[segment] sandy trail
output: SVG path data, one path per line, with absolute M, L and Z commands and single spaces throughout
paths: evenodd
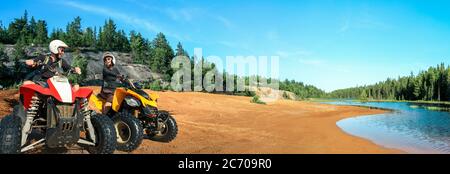
M 170 143 L 161 143 L 145 139 L 140 147 L 132 153 L 141 154 L 192 153 L 199 154 L 211 153 L 218 154 L 242 154 L 263 154 L 270 153 L 283 154 L 287 153 L 292 154 L 305 154 L 378 153 L 404 153 L 397 150 L 384 148 L 364 139 L 352 136 L 343 132 L 335 123 L 342 119 L 362 115 L 379 114 L 386 111 L 349 106 L 338 106 L 315 103 L 282 100 L 266 105 L 262 105 L 250 103 L 251 98 L 247 97 L 189 92 L 182 93 L 172 92 L 157 92 L 160 96 L 159 103 L 159 108 L 171 112 L 177 121 L 179 128 L 179 133 L 176 139 Z M 17 96 L 15 91 L 0 91 L 0 115 L 4 116 L 12 111 L 10 105 Z M 94 90 L 98 93 L 98 87 Z

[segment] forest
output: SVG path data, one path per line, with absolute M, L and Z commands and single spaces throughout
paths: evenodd
M 118 29 L 116 23 L 111 19 L 105 20 L 103 27 L 82 27 L 82 18 L 76 17 L 68 23 L 65 29 L 59 28 L 54 28 L 49 33 L 47 22 L 41 19 L 37 20 L 25 11 L 22 17 L 16 18 L 5 27 L 0 20 L 0 85 L 5 87 L 12 86 L 17 86 L 30 71 L 23 65 L 22 60 L 30 58 L 25 55 L 25 47 L 46 47 L 51 40 L 57 39 L 62 40 L 67 43 L 70 47 L 69 51 L 77 52 L 84 51 L 114 51 L 131 53 L 132 57 L 134 63 L 146 65 L 154 72 L 160 73 L 165 81 L 169 81 L 175 71 L 170 66 L 172 59 L 176 56 L 185 56 L 191 59 L 192 69 L 195 66 L 194 57 L 190 57 L 188 52 L 183 47 L 179 41 L 175 50 L 173 49 L 163 33 L 158 33 L 154 39 L 150 39 L 144 38 L 140 32 L 132 31 L 127 34 L 123 29 Z M 299 99 L 312 98 L 317 98 L 325 96 L 325 92 L 317 87 L 292 80 L 279 81 L 280 89 L 295 93 Z M 75 55 L 73 64 L 82 67 L 86 67 L 88 59 Z M 11 58 L 5 52 L 4 44 L 14 45 L 14 51 Z M 157 89 L 163 89 L 168 87 L 162 87 L 159 81 L 147 85 L 146 88 Z M 208 69 L 203 66 L 203 76 L 208 71 L 214 69 L 215 65 L 212 63 Z M 239 92 L 235 90 L 232 94 L 255 95 L 251 92 L 247 91 L 243 92 Z M 247 86 L 249 77 L 239 77 L 234 75 L 234 80 L 241 78 L 246 79 Z M 84 77 L 79 77 L 74 80 L 82 81 Z M 13 62 L 13 66 L 5 66 L 9 62 Z M 224 78 L 224 89 L 226 90 L 226 78 Z M 222 77 L 230 75 L 225 72 Z M 209 62 L 203 62 L 204 65 Z
M 377 83 L 373 85 L 343 89 L 334 91 L 327 96 L 330 98 L 340 98 L 370 100 L 409 100 L 414 101 L 418 100 L 429 101 L 450 101 L 450 66 L 449 66 L 442 63 L 433 67 L 429 67 L 427 71 L 422 71 L 415 75 L 411 72 L 410 76 L 400 77 L 396 79 L 388 79 L 382 82 Z

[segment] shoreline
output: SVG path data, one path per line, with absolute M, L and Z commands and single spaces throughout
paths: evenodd
M 324 99 L 318 98 L 313 98 L 308 101 L 315 102 L 328 102 L 339 101 L 343 101 L 348 100 L 358 102 L 382 102 L 399 103 L 403 102 L 408 103 L 420 104 L 439 105 L 443 105 L 447 107 L 450 107 L 450 102 L 448 101 L 435 101 L 417 100 L 379 100 L 371 99 L 367 100 L 353 99 L 332 99 L 322 98 Z
M 183 143 L 174 142 L 174 147 L 169 147 L 145 140 L 144 145 L 157 147 L 161 151 L 155 150 L 147 151 L 148 149 L 137 152 L 152 153 L 164 152 L 175 153 L 246 153 L 305 154 L 399 154 L 406 153 L 396 149 L 386 148 L 369 140 L 346 133 L 335 124 L 342 119 L 360 116 L 387 113 L 383 110 L 371 109 L 352 106 L 343 106 L 329 105 L 299 101 L 282 100 L 264 105 L 250 104 L 250 97 L 215 95 L 217 94 L 163 92 L 159 93 L 160 97 L 161 108 L 166 109 L 177 107 L 175 118 L 179 120 L 180 130 L 186 129 L 184 133 L 180 132 L 180 139 L 176 140 Z M 183 134 L 193 135 L 205 131 L 212 131 L 208 137 L 195 137 L 191 139 L 194 143 L 184 139 Z M 251 138 L 244 136 L 235 136 L 235 131 L 259 137 Z M 198 104 L 199 106 L 184 104 L 183 100 L 188 98 L 192 99 L 192 103 Z M 237 113 L 246 117 L 245 119 L 232 115 Z M 213 127 L 224 128 L 228 130 L 214 130 Z M 237 121 L 237 124 L 229 124 L 233 121 Z M 211 104 L 213 108 L 204 107 Z M 224 109 L 231 108 L 236 111 Z M 178 149 L 184 145 L 183 149 Z

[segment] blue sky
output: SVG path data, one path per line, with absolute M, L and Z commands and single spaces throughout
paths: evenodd
M 104 0 L 88 1 L 19 0 L 2 2 L 0 9 L 0 19 L 5 26 L 13 19 L 22 15 L 25 9 L 37 19 L 45 19 L 48 23 L 50 30 L 55 27 L 65 28 L 66 24 L 77 16 L 81 16 L 83 27 L 92 26 L 102 26 L 106 18 L 111 18 L 115 20 L 119 28 L 128 32 L 134 30 L 141 32 L 146 38 L 153 38 L 157 32 L 165 32 L 173 48 L 179 40 L 192 56 L 195 47 L 203 48 L 203 56 L 216 55 L 221 57 L 238 55 L 247 56 L 280 56 L 280 78 L 293 79 L 314 85 L 327 91 L 359 85 L 372 84 L 390 77 L 394 78 L 419 72 L 442 62 L 449 64 L 450 50 L 450 1 L 384 0 L 305 0 L 293 1 L 267 0 L 263 1 L 249 0 L 204 1 L 194 0 L 126 0 L 108 1 Z

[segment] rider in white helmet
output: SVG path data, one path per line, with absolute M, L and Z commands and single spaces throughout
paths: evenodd
M 66 60 L 62 59 L 65 52 L 65 48 L 69 48 L 67 44 L 60 40 L 54 40 L 49 43 L 50 56 L 40 56 L 33 59 L 26 60 L 25 64 L 33 68 L 37 68 L 38 72 L 30 81 L 25 81 L 23 85 L 30 84 L 34 84 L 37 82 L 43 82 L 45 83 L 47 79 L 53 77 L 55 74 L 55 68 L 61 68 L 65 71 L 74 70 L 76 74 L 81 74 L 81 69 L 78 67 L 73 68 L 68 64 Z M 73 87 L 78 88 L 78 85 Z M 49 66 L 43 66 L 47 64 Z

